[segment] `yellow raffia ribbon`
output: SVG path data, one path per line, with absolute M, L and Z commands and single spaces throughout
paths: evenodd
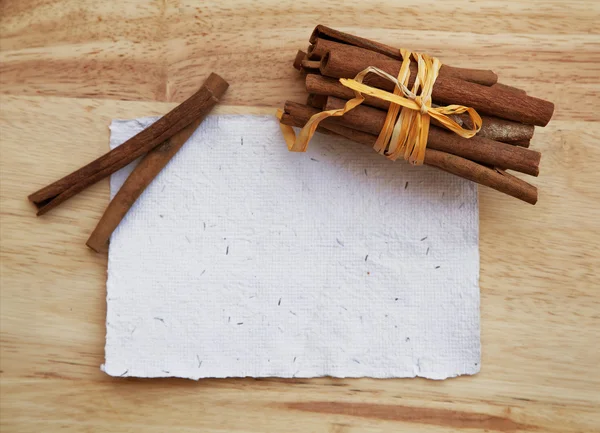
M 384 126 L 374 146 L 375 150 L 393 160 L 401 156 L 412 164 L 419 165 L 423 163 L 431 118 L 435 119 L 446 128 L 465 138 L 471 138 L 481 129 L 482 119 L 473 108 L 457 105 L 438 107 L 431 107 L 431 94 L 442 64 L 437 58 L 419 53 L 412 53 L 404 49 L 400 49 L 403 61 L 397 78 L 375 67 L 369 67 L 358 73 L 354 79 L 340 79 L 341 84 L 355 91 L 355 97 L 347 102 L 343 108 L 339 109 L 323 111 L 312 116 L 302 129 L 297 137 L 293 129 L 287 125 L 280 124 L 289 151 L 300 152 L 306 151 L 308 144 L 320 122 L 326 118 L 341 116 L 362 103 L 367 95 L 390 102 Z M 392 93 L 363 84 L 365 75 L 373 73 L 394 83 L 395 87 Z M 448 115 L 466 113 L 471 117 L 474 129 L 464 129 Z M 417 59 L 418 71 L 412 90 L 408 89 L 411 57 Z M 283 113 L 279 110 L 277 115 L 280 119 Z

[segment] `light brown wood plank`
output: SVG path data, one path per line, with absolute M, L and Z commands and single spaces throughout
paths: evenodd
M 556 119 L 600 120 L 592 105 L 578 102 L 600 97 L 597 80 L 600 57 L 599 31 L 593 18 L 600 16 L 600 3 L 592 1 L 565 3 L 478 2 L 477 10 L 467 13 L 469 7 L 451 2 L 443 7 L 432 1 L 421 3 L 418 10 L 401 2 L 377 6 L 345 5 L 343 13 L 334 13 L 339 5 L 292 6 L 284 15 L 281 5 L 265 0 L 259 2 L 243 1 L 230 6 L 218 2 L 152 1 L 127 0 L 120 6 L 107 2 L 66 0 L 42 2 L 3 2 L 1 69 L 3 93 L 142 100 L 179 101 L 210 71 L 217 71 L 227 78 L 235 90 L 227 93 L 225 104 L 279 106 L 285 98 L 304 98 L 302 80 L 290 66 L 298 48 L 305 48 L 312 27 L 332 13 L 336 20 L 324 19 L 328 24 L 391 44 L 428 52 L 448 63 L 468 67 L 490 68 L 498 72 L 503 82 L 523 88 L 535 96 L 551 99 L 557 103 Z M 397 25 L 398 14 L 405 14 L 407 25 Z M 281 28 L 280 22 L 285 16 L 294 26 Z M 423 27 L 424 19 L 436 24 Z M 361 25 L 356 25 L 355 16 L 361 16 Z M 569 82 L 568 92 L 559 84 Z
M 291 425 L 299 431 L 396 431 L 400 427 L 418 431 L 459 431 L 476 426 L 493 431 L 587 431 L 600 421 L 594 410 L 600 403 L 600 377 L 593 372 L 600 361 L 600 355 L 592 349 L 599 323 L 597 252 L 589 246 L 600 241 L 591 214 L 600 212 L 600 197 L 594 180 L 600 159 L 600 149 L 596 144 L 600 129 L 598 123 L 557 121 L 537 133 L 531 146 L 544 151 L 544 175 L 536 180 L 541 192 L 539 205 L 530 206 L 481 187 L 481 262 L 483 369 L 479 375 L 440 382 L 421 380 L 345 380 L 324 378 L 312 380 L 205 380 L 198 383 L 179 380 L 115 380 L 99 371 L 104 355 L 106 258 L 90 252 L 84 243 L 108 201 L 108 182 L 102 182 L 42 218 L 36 218 L 26 198 L 28 192 L 107 151 L 109 119 L 163 114 L 175 105 L 171 103 L 130 102 L 52 97 L 1 96 L 2 109 L 1 212 L 2 332 L 2 410 L 5 427 L 36 430 L 46 416 L 56 429 L 103 431 L 115 427 L 158 432 L 175 424 L 180 431 L 272 431 Z M 273 114 L 271 108 L 219 107 L 219 112 Z M 234 415 L 242 413 L 250 418 L 243 422 Z
M 267 0 L 228 2 L 184 0 L 132 0 L 100 2 L 88 0 L 0 0 L 0 430 L 5 431 L 108 431 L 255 432 L 272 431 L 350 433 L 365 432 L 589 432 L 600 427 L 600 352 L 596 350 L 600 320 L 600 218 L 600 117 L 594 103 L 600 96 L 600 3 L 596 1 L 445 1 L 356 3 L 340 2 L 277 3 Z M 114 379 L 98 370 L 104 358 L 106 257 L 89 252 L 84 243 L 108 202 L 108 181 L 104 180 L 40 219 L 25 196 L 107 151 L 110 119 L 164 114 L 195 91 L 210 71 L 220 72 L 232 85 L 219 112 L 269 114 L 286 99 L 305 100 L 303 82 L 291 64 L 297 49 L 306 47 L 308 36 L 318 22 L 395 45 L 430 52 L 452 65 L 495 69 L 503 81 L 556 103 L 556 113 L 548 128 L 537 128 L 531 147 L 543 153 L 540 178 L 530 180 L 540 188 L 539 204 L 531 206 L 480 187 L 481 308 L 483 357 L 481 374 L 446 381 L 346 379 L 251 380 L 245 379 L 191 381 Z

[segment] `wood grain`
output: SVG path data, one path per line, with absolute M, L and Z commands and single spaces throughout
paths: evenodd
M 314 432 L 587 432 L 599 429 L 600 355 L 596 349 L 600 319 L 599 228 L 600 203 L 600 116 L 594 102 L 600 95 L 600 40 L 598 25 L 600 3 L 593 1 L 485 1 L 476 11 L 469 1 L 360 3 L 322 2 L 303 3 L 244 0 L 234 3 L 185 0 L 100 2 L 88 0 L 5 0 L 0 2 L 0 336 L 0 430 L 10 432 L 51 431 Z M 220 72 L 232 84 L 223 103 L 237 107 L 218 107 L 216 112 L 270 113 L 287 98 L 305 102 L 303 78 L 290 66 L 298 48 L 305 49 L 311 29 L 319 22 L 393 45 L 426 51 L 464 67 L 489 68 L 499 73 L 502 82 L 556 103 L 556 113 L 549 126 L 536 132 L 530 148 L 542 151 L 539 204 L 530 206 L 481 187 L 480 196 L 481 305 L 483 357 L 481 374 L 446 381 L 345 379 L 283 380 L 122 380 L 110 378 L 98 370 L 104 356 L 106 259 L 87 250 L 84 243 L 108 202 L 108 180 L 98 183 L 48 215 L 37 219 L 27 194 L 107 152 L 109 119 L 163 114 L 191 95 L 210 71 Z

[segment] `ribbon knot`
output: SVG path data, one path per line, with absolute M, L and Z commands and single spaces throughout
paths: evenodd
M 423 164 L 431 117 L 444 127 L 465 138 L 471 138 L 481 129 L 482 119 L 473 108 L 457 105 L 451 105 L 443 107 L 431 107 L 433 87 L 442 64 L 437 58 L 424 54 L 411 52 L 405 49 L 400 50 L 403 60 L 397 78 L 376 67 L 369 67 L 358 73 L 354 79 L 340 78 L 341 84 L 355 91 L 355 97 L 347 102 L 343 108 L 320 112 L 311 117 L 302 129 L 297 139 L 291 126 L 280 124 L 289 151 L 304 152 L 320 121 L 332 116 L 341 116 L 361 104 L 367 95 L 390 102 L 388 111 L 384 125 L 374 145 L 374 149 L 393 161 L 401 156 L 410 163 L 417 165 Z M 363 83 L 365 76 L 370 73 L 375 74 L 393 83 L 395 88 L 391 92 L 368 86 Z M 472 118 L 473 129 L 464 129 L 448 115 L 466 113 Z M 411 57 L 416 60 L 418 67 L 412 88 L 408 89 Z
M 427 114 L 429 110 L 429 106 L 431 105 L 431 97 L 428 95 L 423 98 L 420 96 L 414 96 L 409 99 L 413 99 L 419 108 L 420 113 L 423 115 Z

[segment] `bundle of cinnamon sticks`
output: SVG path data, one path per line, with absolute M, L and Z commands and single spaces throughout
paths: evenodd
M 545 126 L 552 117 L 554 105 L 550 102 L 527 95 L 525 91 L 499 83 L 497 75 L 493 71 L 453 67 L 443 63 L 431 94 L 433 104 L 442 105 L 458 104 L 475 109 L 482 117 L 482 127 L 472 138 L 464 138 L 442 127 L 433 120 L 429 130 L 424 163 L 497 190 L 532 204 L 536 203 L 538 195 L 536 187 L 506 171 L 511 170 L 533 176 L 539 175 L 540 152 L 529 149 L 535 126 Z M 355 92 L 341 83 L 340 78 L 353 78 L 368 67 L 374 67 L 394 76 L 398 75 L 402 62 L 401 50 L 377 42 L 318 25 L 312 33 L 307 51 L 299 51 L 294 61 L 294 67 L 304 73 L 308 98 L 306 104 L 286 101 L 280 120 L 283 125 L 303 127 L 312 116 L 322 111 L 343 108 L 347 101 L 355 97 Z M 372 147 L 383 128 L 390 102 L 371 96 L 366 96 L 364 103 L 338 117 L 330 117 L 320 122 L 317 131 L 343 136 L 353 141 Z M 374 74 L 368 74 L 363 82 L 369 86 L 389 91 L 394 90 L 394 84 Z M 465 114 L 451 116 L 454 121 L 466 128 L 473 127 L 471 118 Z M 413 62 L 409 82 L 410 87 L 414 82 L 417 70 Z

